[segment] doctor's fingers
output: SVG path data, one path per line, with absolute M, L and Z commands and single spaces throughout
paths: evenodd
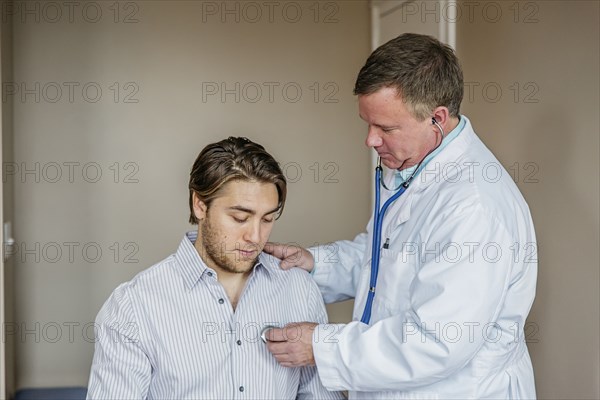
M 279 266 L 283 269 L 288 269 L 294 267 L 299 267 L 308 271 L 312 270 L 314 263 L 313 255 L 305 249 L 295 244 L 285 244 L 269 242 L 264 246 L 264 251 L 282 260 Z
M 275 355 L 275 353 L 273 356 L 279 364 L 285 367 L 293 367 L 297 366 L 295 362 L 293 360 L 292 356 L 288 354 L 279 354 Z
M 307 357 L 301 353 L 296 353 L 292 346 L 293 344 L 281 342 L 269 342 L 267 346 L 269 350 L 273 355 L 277 362 L 281 365 L 285 367 L 297 367 L 307 365 L 311 365 L 311 359 L 314 366 L 314 359 L 311 357 Z
M 281 328 L 274 327 L 265 331 L 265 337 L 268 341 L 275 342 L 288 342 L 291 344 L 298 342 L 310 343 L 312 346 L 312 338 L 315 327 L 319 324 L 312 322 L 297 322 L 295 323 L 290 323 Z
M 290 368 L 302 366 L 302 364 L 294 360 L 292 360 L 291 356 L 287 355 L 280 355 L 278 356 L 274 356 L 276 360 L 281 366 Z
M 274 342 L 271 341 L 267 342 L 267 349 L 276 357 L 284 355 L 288 357 L 291 351 L 290 347 L 290 343 L 284 342 Z
M 314 267 L 314 259 L 312 254 L 307 250 L 303 248 L 298 248 L 298 251 L 290 255 L 284 259 L 280 262 L 280 267 L 285 270 L 289 269 L 293 267 L 298 267 L 303 269 L 309 272 L 311 272 Z
M 267 348 L 275 357 L 285 356 L 290 358 L 284 358 L 287 360 L 296 360 L 302 358 L 307 358 L 306 356 L 309 352 L 312 356 L 312 346 L 310 346 L 300 342 L 276 342 L 268 341 L 267 344 Z
M 270 342 L 286 342 L 289 338 L 285 327 L 283 328 L 273 328 L 268 330 L 265 334 L 266 339 Z
M 280 259 L 284 258 L 284 252 L 287 245 L 275 242 L 267 242 L 264 247 L 263 251 L 276 257 Z

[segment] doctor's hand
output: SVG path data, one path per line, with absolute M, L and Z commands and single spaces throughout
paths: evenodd
M 280 267 L 285 270 L 295 267 L 299 267 L 309 272 L 311 272 L 314 267 L 314 257 L 309 251 L 299 246 L 291 244 L 286 244 L 270 242 L 267 242 L 263 250 L 263 251 L 276 257 L 281 260 Z
M 313 332 L 318 324 L 314 323 L 305 322 L 289 324 L 282 328 L 274 328 L 266 332 L 267 344 L 267 348 L 281 365 L 285 367 L 297 367 L 311 365 L 315 365 L 315 361 L 313 353 L 312 340 Z

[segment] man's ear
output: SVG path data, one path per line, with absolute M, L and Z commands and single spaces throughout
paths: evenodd
M 193 195 L 193 208 L 195 217 L 200 221 L 204 219 L 206 216 L 207 211 L 207 207 L 205 203 L 201 200 L 196 192 L 194 192 Z
M 447 127 L 447 125 L 450 118 L 450 114 L 448 108 L 444 106 L 437 106 L 433 111 L 433 113 L 432 118 L 434 118 L 445 130 Z

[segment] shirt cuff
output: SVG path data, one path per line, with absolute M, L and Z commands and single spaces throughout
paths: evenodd
M 315 250 L 314 252 L 313 248 L 308 248 L 307 251 L 309 251 L 313 257 L 313 261 L 314 261 L 313 265 L 313 269 L 310 271 L 310 275 L 313 277 L 317 268 L 317 260 Z
M 321 264 L 319 267 L 318 256 L 317 256 L 318 252 L 317 248 L 309 248 L 308 251 L 313 255 L 313 259 L 315 260 L 313 269 L 310 273 L 313 278 L 317 283 L 319 285 L 327 285 L 330 274 L 331 268 L 329 267 L 333 264 Z

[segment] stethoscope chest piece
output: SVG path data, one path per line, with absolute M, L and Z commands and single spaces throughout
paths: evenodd
M 268 339 L 266 337 L 266 333 L 270 330 L 274 328 L 277 328 L 277 326 L 270 325 L 266 325 L 261 331 L 260 333 L 260 337 L 264 344 L 265 342 L 265 345 L 268 341 Z

